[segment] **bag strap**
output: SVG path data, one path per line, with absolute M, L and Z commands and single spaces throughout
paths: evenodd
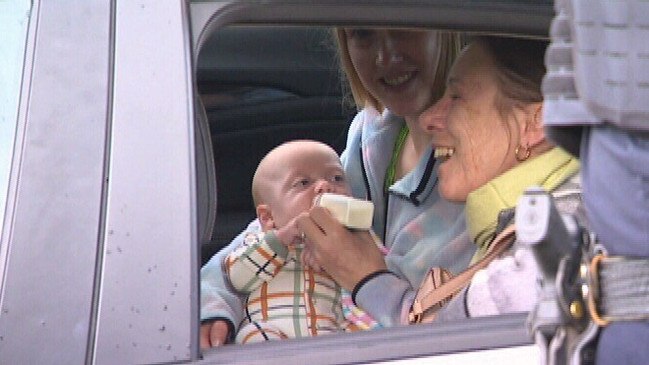
M 462 272 L 443 283 L 438 287 L 428 288 L 427 292 L 422 294 L 418 293 L 412 307 L 409 315 L 410 323 L 420 323 L 424 313 L 439 303 L 454 295 L 467 285 L 477 271 L 486 267 L 495 258 L 501 255 L 510 247 L 515 238 L 515 226 L 512 224 L 507 227 L 498 235 L 493 240 L 488 248 L 485 256 Z

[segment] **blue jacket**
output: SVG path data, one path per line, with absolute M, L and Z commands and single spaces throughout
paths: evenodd
M 373 227 L 389 250 L 386 259 L 387 267 L 396 275 L 380 275 L 365 283 L 355 296 L 355 302 L 385 326 L 399 325 L 403 305 L 405 296 L 413 294 L 413 288 L 417 288 L 430 266 L 442 266 L 456 274 L 466 268 L 475 250 L 465 230 L 464 206 L 441 199 L 437 190 L 437 168 L 431 147 L 426 151 L 414 170 L 392 185 L 385 194 L 384 180 L 398 134 L 405 121 L 387 112 L 380 116 L 375 110 L 367 109 L 360 112 L 353 121 L 349 131 L 346 150 L 341 157 L 348 180 L 352 183 L 353 196 L 372 200 L 375 205 Z

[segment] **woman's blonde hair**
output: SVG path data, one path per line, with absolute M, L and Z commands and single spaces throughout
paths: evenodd
M 368 106 L 370 106 L 383 113 L 385 106 L 368 91 L 362 83 L 350 57 L 346 34 L 344 28 L 338 27 L 333 30 L 335 41 L 337 45 L 337 51 L 341 69 L 344 74 L 343 82 L 343 86 L 345 101 L 360 110 Z M 438 31 L 437 34 L 437 42 L 439 46 L 439 56 L 435 72 L 433 86 L 433 98 L 431 104 L 442 98 L 444 92 L 449 71 L 455 59 L 461 50 L 463 45 L 462 38 L 459 33 Z M 352 98 L 349 97 L 350 92 Z

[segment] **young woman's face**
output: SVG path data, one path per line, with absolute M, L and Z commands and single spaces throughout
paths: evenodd
M 518 139 L 516 123 L 511 124 L 511 118 L 505 120 L 496 106 L 496 100 L 499 91 L 495 77 L 495 69 L 491 57 L 480 44 L 472 44 L 460 54 L 450 72 L 446 93 L 443 100 L 450 100 L 446 119 L 436 125 L 440 128 L 433 136 L 432 144 L 440 151 L 449 153 L 441 158 L 442 162 L 439 168 L 439 192 L 445 198 L 452 201 L 466 201 L 469 193 L 516 165 L 516 161 L 513 152 L 515 148 L 514 141 Z M 426 110 L 420 119 L 420 123 L 424 123 L 428 114 Z
M 405 117 L 410 116 L 416 117 L 427 107 L 431 104 L 433 95 L 432 88 L 439 52 L 436 32 L 432 31 L 378 29 L 346 28 L 345 33 L 351 60 L 358 75 L 365 88 L 388 109 L 397 115 Z

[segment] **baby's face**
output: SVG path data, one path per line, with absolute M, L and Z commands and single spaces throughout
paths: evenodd
M 310 209 L 316 197 L 324 193 L 331 193 L 343 195 L 350 195 L 350 190 L 338 157 L 334 152 L 316 147 L 312 148 L 296 150 L 283 161 L 285 173 L 280 174 L 280 178 L 275 182 L 273 198 L 269 203 L 276 227 L 282 227 L 299 214 Z

